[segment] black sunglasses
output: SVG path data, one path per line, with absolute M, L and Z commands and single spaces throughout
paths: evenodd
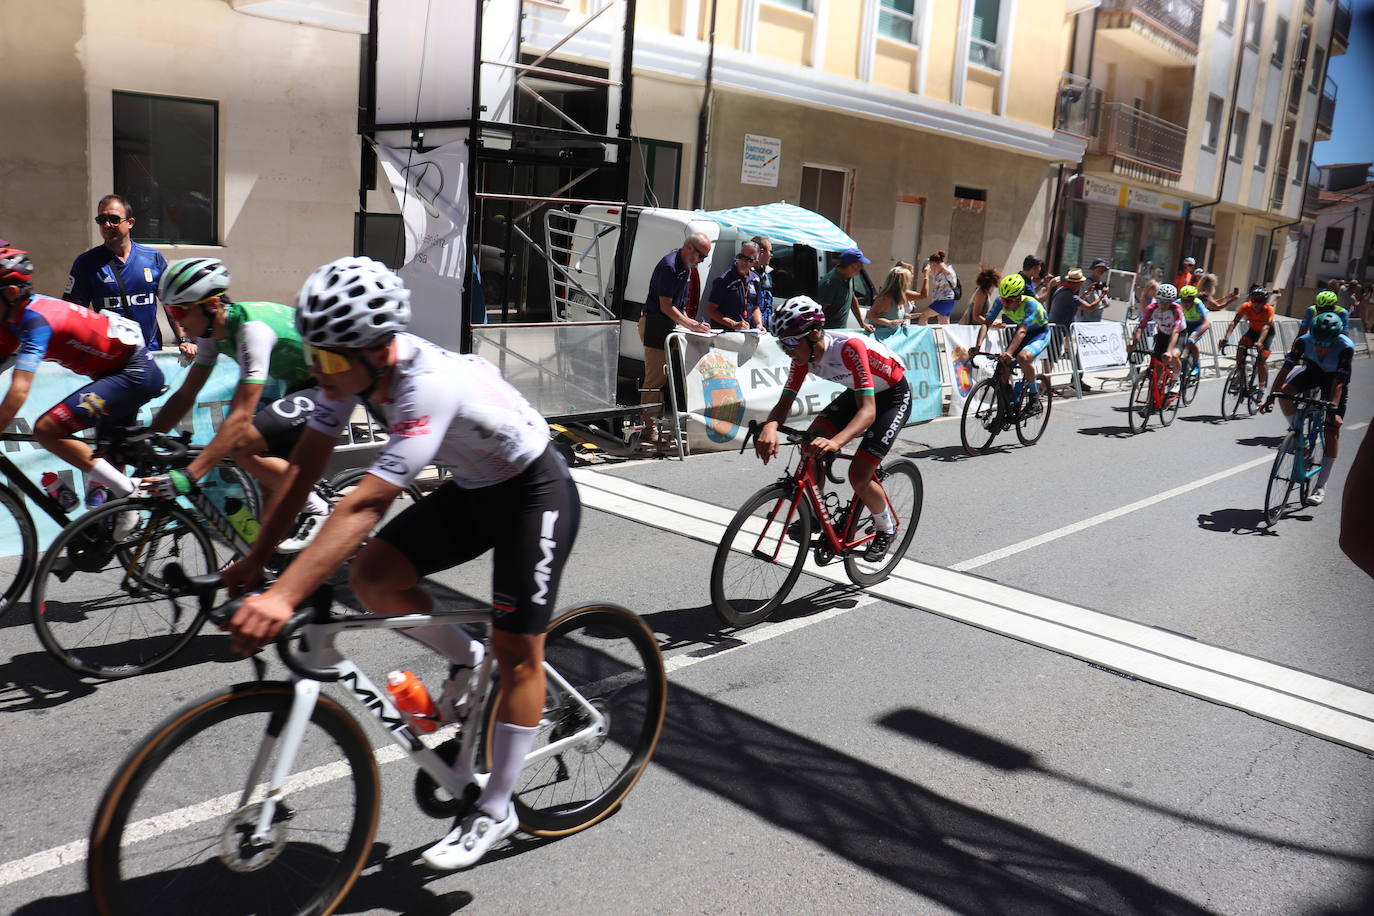
M 110 214 L 102 214 L 94 217 L 95 223 L 99 225 L 116 225 L 126 220 L 128 217 L 120 217 Z

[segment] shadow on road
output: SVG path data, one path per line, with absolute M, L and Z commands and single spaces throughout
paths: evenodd
M 659 638 L 661 649 L 665 652 L 689 646 L 698 647 L 686 653 L 692 657 L 708 656 L 744 645 L 744 641 L 732 635 L 741 631 L 721 623 L 712 606 L 708 604 L 697 607 L 668 609 L 639 615 Z M 772 623 L 804 618 L 837 607 L 852 608 L 862 595 L 862 591 L 853 586 L 832 584 L 795 595 L 781 605 L 767 620 Z
M 1226 422 L 1226 418 L 1220 415 L 1212 414 L 1190 414 L 1178 416 L 1178 419 L 1185 422 L 1200 423 L 1206 423 L 1214 425 L 1219 425 Z
M 930 447 L 920 451 L 908 451 L 903 453 L 903 457 L 915 459 L 924 458 L 944 462 L 957 462 L 987 455 L 1004 453 L 1010 450 L 1012 446 L 1008 445 L 995 445 L 981 451 L 980 456 L 971 456 L 960 446 L 952 446 Z
M 1237 440 L 1236 441 L 1238 445 L 1247 446 L 1253 446 L 1271 448 L 1277 448 L 1283 440 L 1284 436 L 1256 436 Z
M 1251 534 L 1265 536 L 1272 536 L 1278 533 L 1266 524 L 1264 511 L 1260 509 L 1227 508 L 1215 510 L 1210 513 L 1204 513 L 1197 516 L 1198 526 L 1207 531 L 1244 535 Z
M 1099 436 L 1115 438 L 1129 438 L 1135 435 L 1128 426 L 1099 426 L 1095 427 L 1083 427 L 1076 430 L 1077 433 L 1082 435 Z

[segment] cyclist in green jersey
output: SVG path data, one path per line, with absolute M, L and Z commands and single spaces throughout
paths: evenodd
M 1323 290 L 1316 294 L 1313 305 L 1309 307 L 1300 324 L 1299 334 L 1307 333 L 1310 329 L 1316 316 L 1328 312 L 1334 312 L 1342 321 L 1342 333 L 1348 333 L 1350 312 L 1339 304 L 1339 298 L 1337 293 L 1331 290 Z
M 152 429 L 167 432 L 185 416 L 211 373 L 220 354 L 235 357 L 241 373 L 227 415 L 210 442 L 185 469 L 145 480 L 143 489 L 167 496 L 185 494 L 227 455 L 260 482 L 267 497 L 278 487 L 289 465 L 286 460 L 314 410 L 319 392 L 307 367 L 295 321 L 295 308 L 272 302 L 233 302 L 226 295 L 230 280 L 228 268 L 215 258 L 192 258 L 173 262 L 161 276 L 158 296 L 169 311 L 197 341 L 197 354 L 181 385 L 155 416 Z M 330 510 L 326 501 L 312 492 L 293 533 L 278 547 L 281 552 L 298 552 L 312 539 Z M 264 390 L 270 380 L 284 386 L 285 395 L 262 404 Z
M 1200 375 L 1200 354 L 1197 343 L 1210 326 L 1209 307 L 1195 286 L 1183 286 L 1179 291 L 1180 304 L 1183 309 L 1185 324 L 1184 342 L 1192 357 L 1191 370 L 1194 375 Z

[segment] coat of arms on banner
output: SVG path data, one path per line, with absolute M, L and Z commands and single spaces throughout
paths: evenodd
M 712 351 L 698 363 L 696 370 L 702 377 L 703 396 L 707 419 L 706 430 L 709 440 L 719 443 L 730 442 L 736 435 L 736 431 L 745 414 L 744 396 L 737 377 L 737 367 L 731 360 L 719 353 Z
M 954 347 L 950 354 L 954 371 L 954 382 L 960 398 L 966 398 L 973 385 L 973 368 L 968 351 L 964 346 Z

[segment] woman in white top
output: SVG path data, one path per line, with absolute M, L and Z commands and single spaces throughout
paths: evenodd
M 933 315 L 940 324 L 948 324 L 956 302 L 957 275 L 953 268 L 948 264 L 946 251 L 939 250 L 929 256 L 928 262 L 923 271 L 922 287 L 917 298 L 922 299 L 929 297 L 933 300 L 926 310 L 916 317 L 917 324 L 927 324 Z
M 889 336 L 906 323 L 908 311 L 916 300 L 916 294 L 911 288 L 914 276 L 911 265 L 899 261 L 889 272 L 867 313 L 865 320 L 876 328 L 876 336 L 880 338 Z

